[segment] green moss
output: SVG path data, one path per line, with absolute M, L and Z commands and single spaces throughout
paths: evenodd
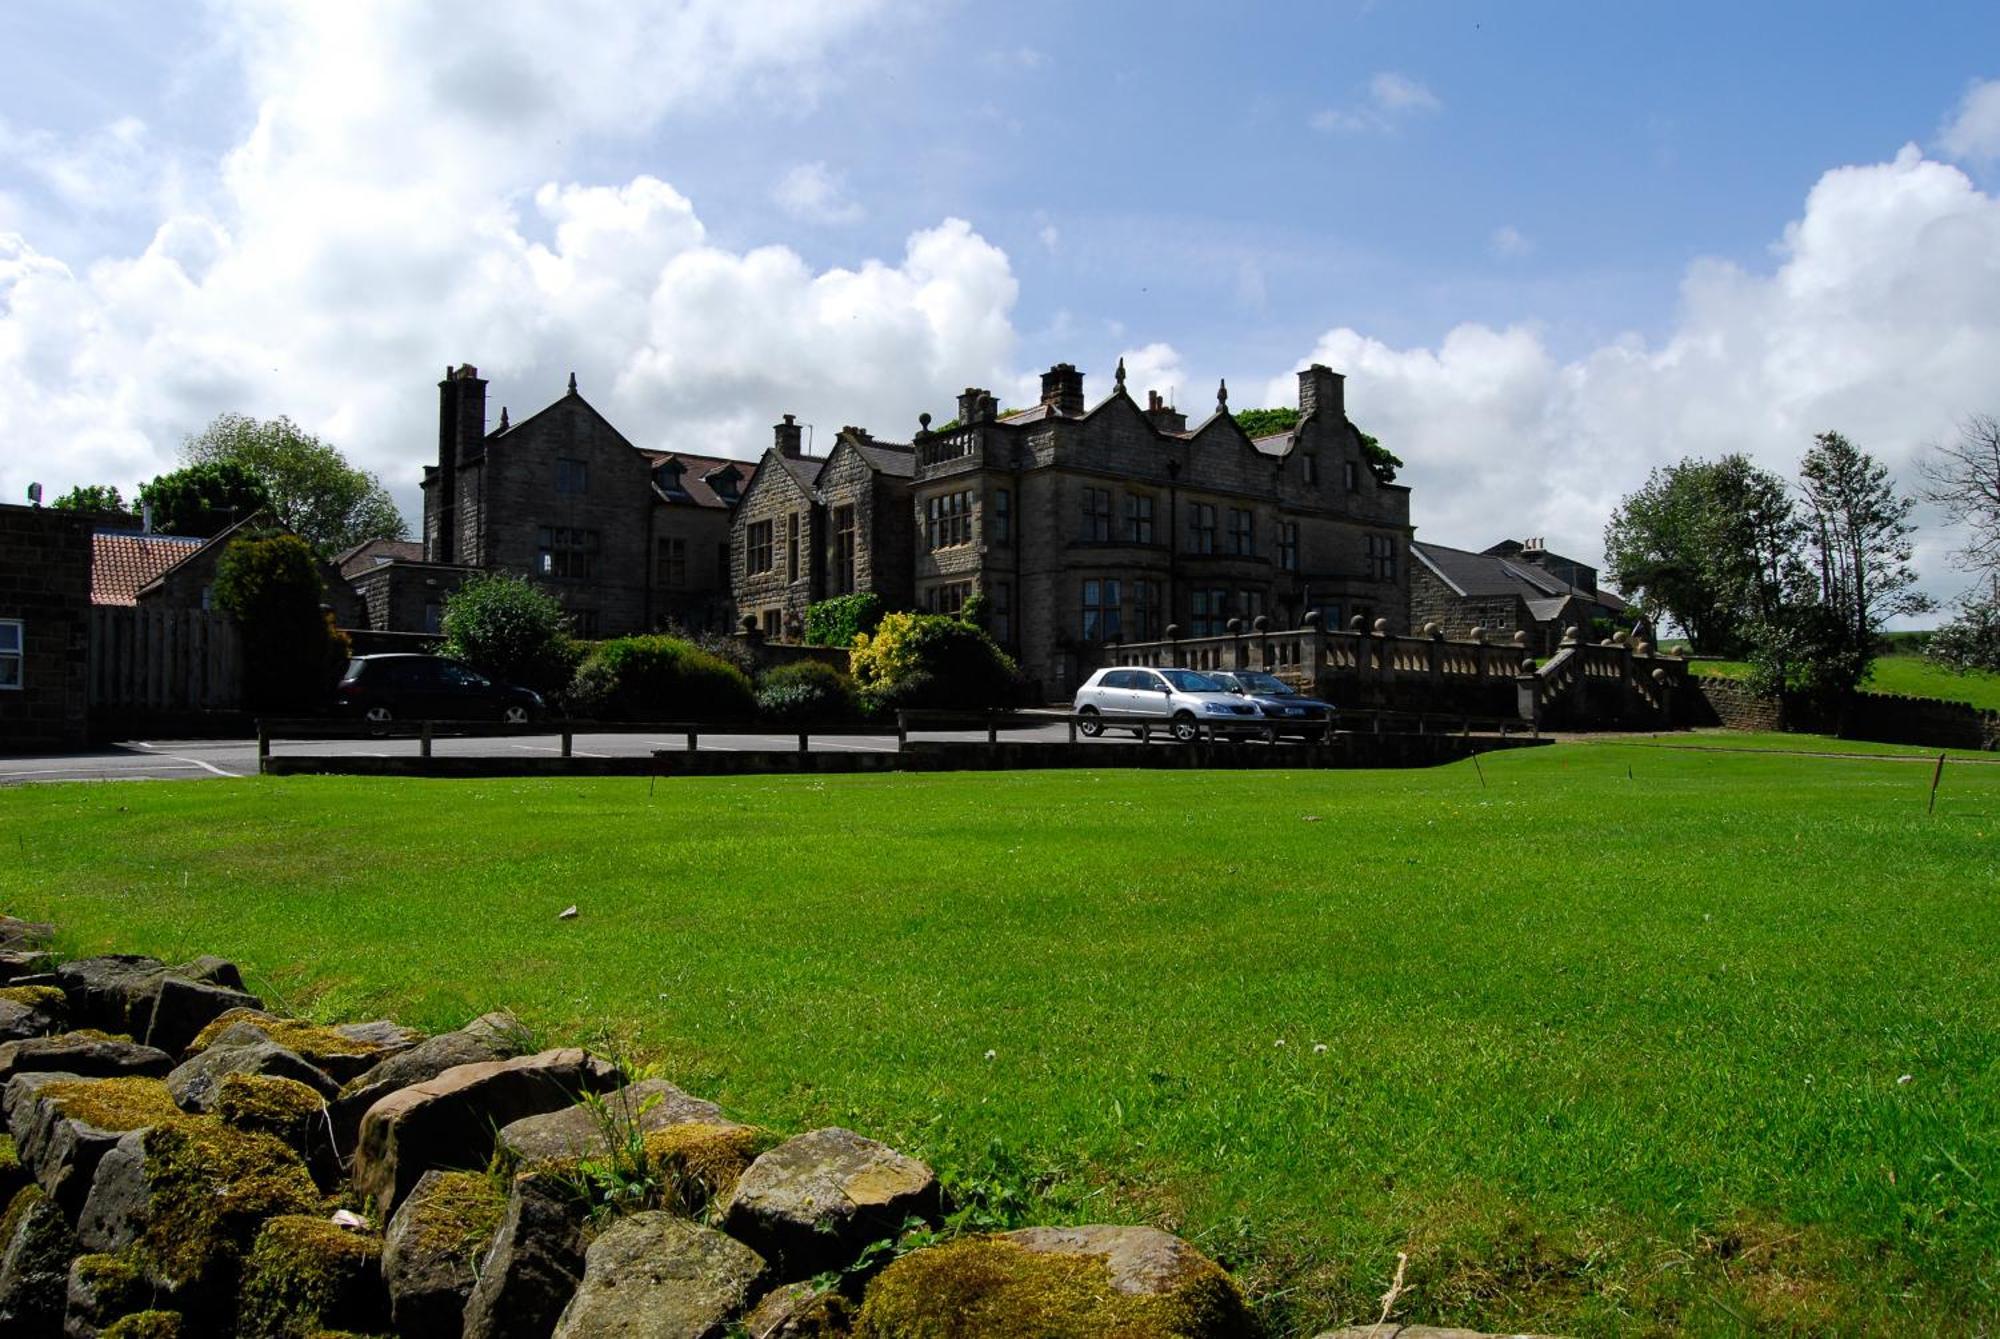
M 317 1205 L 317 1189 L 296 1153 L 269 1135 L 235 1130 L 212 1118 L 184 1117 L 152 1128 L 145 1139 L 146 1173 L 152 1192 L 152 1216 L 140 1245 L 162 1279 L 177 1286 L 225 1278 L 239 1261 L 261 1222 L 276 1215 L 311 1212 Z
M 433 1181 L 419 1205 L 412 1207 L 411 1244 L 420 1255 L 474 1261 L 490 1246 L 506 1210 L 506 1194 L 487 1173 L 463 1171 L 443 1173 Z
M 123 1316 L 100 1332 L 100 1339 L 180 1339 L 185 1332 L 181 1316 L 177 1311 L 147 1310 Z
M 238 1130 L 271 1135 L 295 1147 L 299 1134 L 326 1109 L 321 1096 L 303 1082 L 283 1077 L 232 1073 L 225 1076 L 219 1086 L 215 1111 L 222 1123 Z
M 1183 1339 L 1248 1332 L 1243 1302 L 1230 1278 L 1213 1265 L 1191 1267 L 1171 1293 L 1160 1295 L 1129 1294 L 1114 1289 L 1105 1263 L 1099 1258 L 1031 1252 L 1007 1241 L 985 1237 L 917 1251 L 891 1264 L 867 1289 L 856 1332 L 857 1339 L 997 1339 L 1026 1334 L 1052 1339 L 1116 1336 L 1120 1339 Z
M 47 1196 L 38 1185 L 30 1184 L 17 1190 L 8 1202 L 4 1215 L 0 1215 L 0 1250 L 4 1250 L 11 1241 L 23 1217 L 37 1203 Z
M 240 1301 L 238 1332 L 242 1339 L 311 1339 L 333 1325 L 350 1323 L 366 1328 L 387 1318 L 380 1276 L 380 1240 L 341 1228 L 322 1218 L 280 1215 L 265 1224 L 248 1261 Z
M 48 1010 L 66 1008 L 66 996 L 59 987 L 45 985 L 0 987 L 0 999 L 17 1003 L 28 1007 Z
M 111 1297 L 135 1292 L 145 1286 L 142 1274 L 136 1263 L 126 1254 L 93 1254 L 79 1255 L 72 1265 L 72 1274 L 82 1284 L 100 1297 Z
M 56 1103 L 64 1115 L 106 1131 L 121 1132 L 143 1128 L 179 1118 L 181 1113 L 163 1080 L 143 1077 L 122 1077 L 49 1083 L 40 1088 L 39 1095 Z
M 642 1141 L 647 1164 L 663 1181 L 682 1188 L 679 1198 L 690 1213 L 732 1191 L 743 1172 L 762 1153 L 782 1142 L 779 1136 L 758 1127 L 694 1122 L 674 1125 L 644 1134 Z
M 74 1029 L 60 1035 L 56 1040 L 67 1041 L 74 1039 L 86 1041 L 131 1043 L 133 1039 L 130 1034 L 109 1032 L 96 1028 L 87 1027 Z
M 30 1178 L 20 1162 L 17 1148 L 11 1135 L 0 1134 L 0 1200 L 10 1199 L 14 1193 L 27 1184 Z
M 259 1010 L 239 1007 L 227 1010 L 202 1029 L 188 1048 L 190 1055 L 205 1050 L 229 1028 L 239 1023 L 251 1024 L 275 1043 L 314 1063 L 319 1063 L 329 1057 L 369 1057 L 381 1053 L 385 1049 L 375 1043 L 348 1038 L 330 1028 L 295 1020 L 276 1017 Z

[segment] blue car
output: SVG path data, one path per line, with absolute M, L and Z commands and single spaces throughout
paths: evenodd
M 1304 695 L 1274 675 L 1257 671 L 1209 671 L 1206 676 L 1221 684 L 1227 691 L 1246 698 L 1257 707 L 1265 723 L 1265 737 L 1273 742 L 1280 737 L 1316 738 L 1330 731 L 1334 709 L 1330 703 Z

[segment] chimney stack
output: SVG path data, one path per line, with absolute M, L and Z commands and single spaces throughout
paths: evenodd
M 1080 416 L 1084 411 L 1083 376 L 1072 364 L 1058 363 L 1042 376 L 1041 404 L 1051 407 L 1056 414 L 1067 417 Z
M 1314 364 L 1299 373 L 1299 407 L 1302 418 L 1317 411 L 1323 412 L 1332 426 L 1340 426 L 1346 422 L 1344 403 L 1344 376 L 1320 364 Z
M 786 413 L 779 424 L 774 425 L 775 446 L 781 455 L 796 459 L 802 457 L 802 427 L 796 423 L 794 414 Z
M 487 382 L 479 377 L 476 367 L 469 364 L 449 368 L 440 384 L 440 418 L 438 464 L 430 499 L 436 510 L 437 525 L 426 525 L 427 537 L 435 536 L 435 551 L 425 555 L 432 561 L 451 563 L 457 561 L 457 515 L 456 466 L 477 456 L 482 448 L 485 434 L 485 406 Z
M 997 416 L 997 401 L 986 389 L 968 386 L 958 398 L 958 421 L 962 425 L 993 421 Z
M 1149 390 L 1145 413 L 1157 431 L 1164 433 L 1180 433 L 1186 430 L 1186 416 L 1167 404 L 1157 390 Z

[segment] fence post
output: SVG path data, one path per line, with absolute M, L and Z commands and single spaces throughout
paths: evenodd
M 990 746 L 997 745 L 998 709 L 988 708 L 987 713 L 988 736 L 987 741 Z
M 896 734 L 897 738 L 897 753 L 903 752 L 907 743 L 908 725 L 905 712 L 899 709 L 896 714 L 897 724 Z
M 270 755 L 270 732 L 268 722 L 260 717 L 257 722 L 258 750 L 258 768 L 260 775 L 266 771 Z M 93 610 L 93 615 L 98 611 Z
M 798 735 L 798 752 L 803 755 L 809 751 L 808 746 L 809 736 L 808 732 L 801 730 Z
M 691 728 L 686 731 L 686 751 L 691 752 L 696 751 L 698 747 L 698 733 L 695 729 Z
M 1075 714 L 1073 712 L 1066 717 L 1068 729 L 1068 743 L 1073 746 L 1077 743 L 1077 723 Z
M 566 726 L 561 735 L 561 757 L 568 758 L 572 756 L 572 732 Z
M 427 719 L 420 723 L 420 757 L 429 758 L 432 754 L 432 722 Z

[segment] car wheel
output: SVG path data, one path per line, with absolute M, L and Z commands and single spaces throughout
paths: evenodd
M 391 722 L 394 718 L 394 713 L 385 705 L 375 705 L 366 709 L 364 717 L 368 722 L 380 724 Z
M 1196 741 L 1199 736 L 1199 725 L 1190 713 L 1179 713 L 1172 719 L 1172 732 L 1175 739 L 1182 743 L 1191 743 Z
M 524 706 L 515 704 L 504 707 L 502 719 L 505 723 L 516 725 L 527 724 L 530 720 L 529 710 Z
M 1098 737 L 1103 731 L 1104 727 L 1096 708 L 1087 706 L 1079 710 L 1078 730 L 1082 735 L 1092 738 Z

